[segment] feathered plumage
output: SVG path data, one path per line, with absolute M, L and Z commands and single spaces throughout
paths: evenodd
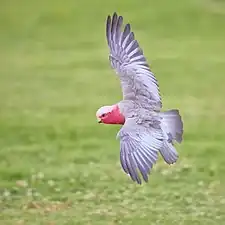
M 125 123 L 117 135 L 120 140 L 120 159 L 123 170 L 130 176 L 132 180 L 141 184 L 140 173 L 146 182 L 153 166 L 157 162 L 159 151 L 168 164 L 175 163 L 178 158 L 178 154 L 174 147 L 174 141 L 181 142 L 183 133 L 183 124 L 178 110 L 171 110 L 164 112 L 160 112 L 162 105 L 158 83 L 147 62 L 140 47 L 131 30 L 130 24 L 126 24 L 123 30 L 123 17 L 114 13 L 112 17 L 108 16 L 106 24 L 106 32 L 107 42 L 110 50 L 109 59 L 112 67 L 115 71 L 120 80 L 124 99 L 117 104 L 119 111 L 125 118 Z M 103 106 L 102 110 L 105 110 Z

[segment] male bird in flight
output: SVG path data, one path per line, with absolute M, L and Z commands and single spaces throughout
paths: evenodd
M 171 164 L 175 163 L 178 158 L 178 154 L 174 146 L 174 142 L 182 143 L 183 128 L 183 124 L 178 110 L 174 109 L 163 112 L 161 112 L 162 105 L 159 90 L 158 83 L 147 62 L 140 47 L 131 30 L 130 24 L 126 24 L 122 31 L 123 17 L 114 13 L 112 17 L 108 16 L 106 24 L 106 36 L 108 44 L 110 50 L 109 59 L 112 67 L 115 71 L 120 80 L 123 96 L 123 100 L 113 105 L 102 107 L 95 113 L 99 123 L 110 124 L 118 124 L 123 125 L 117 135 L 120 140 L 120 159 L 123 170 L 130 176 L 132 180 L 139 184 L 143 183 L 140 174 L 147 183 L 150 172 L 158 157 L 159 151 L 166 163 Z

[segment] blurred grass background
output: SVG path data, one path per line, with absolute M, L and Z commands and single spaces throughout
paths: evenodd
M 217 0 L 149 1 L 118 1 L 89 0 L 77 1 L 67 0 L 61 1 L 1 0 L 0 5 L 0 191 L 0 218 L 1 224 L 37 225 L 42 224 L 54 225 L 73 224 L 140 224 L 169 225 L 173 223 L 181 225 L 223 225 L 225 220 L 225 158 L 224 139 L 225 127 L 224 123 L 225 115 L 224 96 L 225 72 L 225 2 Z M 119 143 L 115 138 L 119 126 L 103 126 L 96 123 L 95 112 L 101 106 L 115 103 L 121 99 L 120 85 L 109 65 L 108 58 L 108 50 L 105 39 L 105 17 L 115 11 L 124 16 L 125 22 L 130 22 L 138 40 L 159 82 L 165 110 L 171 108 L 179 108 L 184 120 L 184 142 L 177 148 L 180 154 L 180 158 L 176 165 L 168 166 L 160 159 L 152 172 L 149 183 L 141 186 L 134 184 L 122 171 L 119 161 Z

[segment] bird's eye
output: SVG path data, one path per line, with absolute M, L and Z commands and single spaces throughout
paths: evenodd
M 106 114 L 104 113 L 103 112 L 102 117 L 105 117 Z

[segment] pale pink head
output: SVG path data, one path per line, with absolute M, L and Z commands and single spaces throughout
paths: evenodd
M 114 105 L 110 106 L 104 106 L 97 110 L 99 111 L 96 112 L 96 116 L 99 123 L 110 124 L 124 124 L 125 120 L 124 116 L 121 114 L 119 109 L 118 105 Z

